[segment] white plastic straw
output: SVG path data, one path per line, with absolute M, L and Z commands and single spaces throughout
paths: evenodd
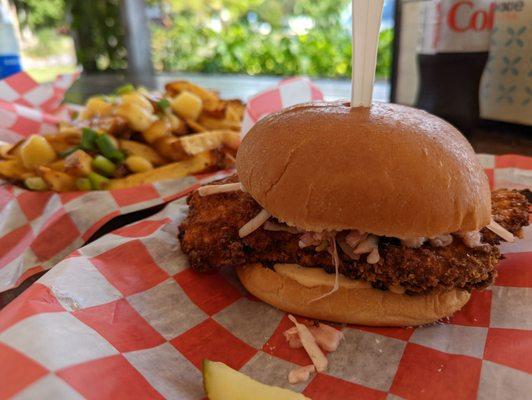
M 352 0 L 352 78 L 351 107 L 370 107 L 372 98 L 376 64 L 380 22 L 383 5 L 383 0 Z

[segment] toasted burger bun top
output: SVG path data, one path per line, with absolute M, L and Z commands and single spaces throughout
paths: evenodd
M 290 278 L 265 267 L 260 264 L 250 264 L 237 267 L 237 274 L 244 287 L 256 297 L 271 305 L 284 311 L 315 319 L 344 323 L 379 326 L 413 326 L 431 323 L 452 315 L 468 302 L 470 295 L 467 291 L 457 289 L 432 293 L 424 295 L 412 295 L 398 294 L 373 288 L 341 287 L 334 293 L 317 301 L 312 301 L 331 290 L 331 286 L 324 285 L 308 287 Z
M 270 115 L 257 122 L 243 140 L 237 155 L 237 169 L 242 184 L 258 203 L 281 221 L 309 231 L 356 229 L 381 235 L 403 238 L 424 236 L 432 237 L 451 232 L 477 230 L 489 223 L 491 212 L 490 192 L 487 178 L 470 144 L 454 127 L 441 119 L 420 110 L 395 104 L 374 103 L 371 108 L 351 108 L 344 102 L 322 102 L 298 105 Z

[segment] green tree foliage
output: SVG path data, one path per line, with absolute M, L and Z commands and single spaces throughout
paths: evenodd
M 162 10 L 162 18 L 152 26 L 153 61 L 157 69 L 163 71 L 222 72 L 256 74 L 291 75 L 303 74 L 311 76 L 338 77 L 348 77 L 351 72 L 351 40 L 349 31 L 344 27 L 350 0 L 145 0 L 148 5 Z M 17 7 L 21 24 L 37 32 L 37 36 L 45 43 L 37 49 L 44 54 L 52 54 L 53 31 L 69 29 L 75 40 L 78 60 L 87 71 L 124 69 L 127 65 L 127 57 L 123 42 L 124 33 L 120 21 L 120 0 L 13 0 Z M 393 31 L 388 30 L 381 32 L 378 57 L 377 76 L 382 78 L 389 77 L 392 54 Z M 306 25 L 306 29 L 294 27 L 294 23 Z
M 71 26 L 76 45 L 77 60 L 83 65 L 85 71 L 112 70 L 126 69 L 127 64 L 127 54 L 124 45 L 124 31 L 120 21 L 120 0 L 66 0 L 72 17 Z
M 153 1 L 167 11 L 166 23 L 154 25 L 152 31 L 154 62 L 157 69 L 167 71 L 223 72 L 257 74 L 290 75 L 304 74 L 309 76 L 346 77 L 351 74 L 351 35 L 342 23 L 350 0 L 164 0 L 160 2 Z M 390 71 L 392 52 L 393 30 L 382 31 L 378 56 L 377 77 L 388 78 Z M 297 31 L 290 25 L 295 22 L 306 24 L 311 28 Z
M 46 28 L 56 28 L 65 24 L 65 0 L 13 0 L 19 15 L 19 21 L 22 26 L 27 26 L 34 31 Z

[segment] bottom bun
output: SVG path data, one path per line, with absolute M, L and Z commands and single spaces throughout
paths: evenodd
M 259 264 L 250 264 L 236 268 L 238 277 L 246 289 L 255 296 L 265 302 L 284 311 L 315 319 L 344 323 L 377 326 L 412 326 L 432 323 L 442 318 L 450 316 L 465 305 L 471 296 L 469 292 L 462 290 L 443 291 L 427 295 L 406 295 L 370 288 L 349 288 L 341 287 L 331 295 L 316 301 L 311 301 L 331 290 L 330 286 L 318 286 L 310 287 L 304 286 L 293 279 L 289 278 Z

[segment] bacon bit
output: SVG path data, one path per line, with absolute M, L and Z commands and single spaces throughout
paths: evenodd
M 241 191 L 245 191 L 243 187 L 240 182 L 236 182 L 238 183 L 233 183 L 217 185 L 206 185 L 199 188 L 198 191 L 199 195 L 203 197 L 204 196 L 220 193 L 224 193 L 229 192 L 241 190 Z
M 279 224 L 271 221 L 266 221 L 263 228 L 268 231 L 282 231 L 294 234 L 300 233 L 300 230 L 294 227 L 288 226 L 283 224 Z
M 317 372 L 322 372 L 327 369 L 328 361 L 327 359 L 317 344 L 315 339 L 308 327 L 303 324 L 297 322 L 297 321 L 293 316 L 289 314 L 288 317 L 294 324 L 297 330 L 302 344 L 305 350 L 311 359 L 313 364 L 315 367 Z
M 295 384 L 303 382 L 306 382 L 309 378 L 311 373 L 315 372 L 316 370 L 314 366 L 315 365 L 306 365 L 308 366 L 299 367 L 295 369 L 290 371 L 288 375 L 288 380 L 290 384 Z
M 512 243 L 515 239 L 514 235 L 492 219 L 488 225 L 485 227 L 506 241 Z
M 339 288 L 339 270 L 340 260 L 338 255 L 335 235 L 331 237 L 332 245 L 332 251 L 331 253 L 335 270 L 335 279 L 333 287 L 330 291 L 310 301 L 310 303 L 317 301 L 326 297 L 336 292 Z
M 283 334 L 290 348 L 299 348 L 303 347 L 296 327 L 293 327 L 283 332 Z
M 239 229 L 239 237 L 242 238 L 252 233 L 259 228 L 270 218 L 271 214 L 266 210 L 262 209 L 256 216 Z
M 340 331 L 328 325 L 321 323 L 316 326 L 309 327 L 310 332 L 314 337 L 318 345 L 324 350 L 330 352 L 335 352 L 340 342 L 344 338 L 344 334 Z

